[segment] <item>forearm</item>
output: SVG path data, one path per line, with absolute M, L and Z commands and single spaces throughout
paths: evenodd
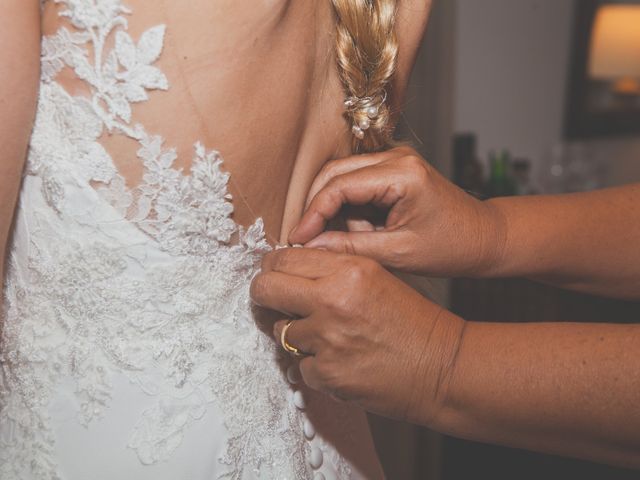
M 640 298 L 640 184 L 586 193 L 555 196 L 541 196 L 493 199 L 487 202 L 496 215 L 497 222 L 503 226 L 504 233 L 497 241 L 493 262 L 488 267 L 488 276 L 525 276 L 565 288 L 597 294 L 622 298 Z
M 493 324 L 467 323 L 454 366 L 444 386 L 444 404 L 430 426 L 444 433 L 469 439 L 640 468 L 640 328 L 634 325 L 574 324 Z

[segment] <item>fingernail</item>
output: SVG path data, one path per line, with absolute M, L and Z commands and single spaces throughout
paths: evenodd
M 296 225 L 291 231 L 289 235 L 289 239 L 290 239 L 295 236 L 296 233 L 298 229 L 298 225 Z
M 321 241 L 311 240 L 311 241 L 305 244 L 305 248 L 318 249 L 322 250 L 326 250 L 326 248 L 325 244 Z

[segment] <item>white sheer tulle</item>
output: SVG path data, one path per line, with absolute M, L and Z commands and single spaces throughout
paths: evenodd
M 305 406 L 291 366 L 287 367 L 271 339 L 256 327 L 247 289 L 263 255 L 268 249 L 261 220 L 244 230 L 230 218 L 233 210 L 220 155 L 196 143 L 189 176 L 174 167 L 176 151 L 163 145 L 163 140 L 132 120 L 132 103 L 148 101 L 148 91 L 169 88 L 166 76 L 154 65 L 162 53 L 165 25 L 150 26 L 136 41 L 127 32 L 127 17 L 133 13 L 118 0 L 55 0 L 69 24 L 42 41 L 42 78 L 38 110 L 18 212 L 6 279 L 4 321 L 0 351 L 0 478 L 7 479 L 251 479 L 363 478 L 333 445 L 356 443 L 364 431 L 362 415 L 317 397 L 309 397 Z M 143 182 L 130 189 L 99 140 L 106 134 L 127 136 L 138 143 L 137 158 L 144 166 Z M 90 88 L 87 96 L 72 96 L 56 82 L 57 73 L 68 67 Z M 311 406 L 324 412 L 314 417 Z

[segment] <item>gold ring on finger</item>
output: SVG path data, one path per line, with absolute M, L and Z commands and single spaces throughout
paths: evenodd
M 294 346 L 288 343 L 286 337 L 288 330 L 294 322 L 294 320 L 289 320 L 285 325 L 281 331 L 280 340 L 282 348 L 287 352 L 291 354 L 296 357 L 301 357 L 305 355 L 301 350 Z

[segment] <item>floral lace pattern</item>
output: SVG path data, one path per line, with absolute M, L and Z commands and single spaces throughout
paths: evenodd
M 155 400 L 132 427 L 128 445 L 145 465 L 169 459 L 182 442 L 184 432 L 214 404 L 221 408 L 229 438 L 219 461 L 222 466 L 218 479 L 242 480 L 248 473 L 264 478 L 301 479 L 314 475 L 306 459 L 309 448 L 302 434 L 303 415 L 290 404 L 291 388 L 285 378 L 275 345 L 255 325 L 248 294 L 250 280 L 258 269 L 261 256 L 269 249 L 260 219 L 245 231 L 230 218 L 233 210 L 220 155 L 196 143 L 190 175 L 175 168 L 176 150 L 164 147 L 162 138 L 132 123 L 132 104 L 148 100 L 148 91 L 169 89 L 167 77 L 154 65 L 162 53 L 165 26 L 159 25 L 145 31 L 136 43 L 127 32 L 127 15 L 131 13 L 119 0 L 54 0 L 73 29 L 63 27 L 42 41 L 42 81 L 37 115 L 18 215 L 16 239 L 11 253 L 5 291 L 5 319 L 0 346 L 0 478 L 60 479 L 55 460 L 55 436 L 48 417 L 48 406 L 58 385 L 72 379 L 79 423 L 88 426 L 103 417 L 112 399 L 113 375 L 122 374 Z M 99 140 L 105 132 L 128 136 L 138 142 L 137 156 L 145 167 L 142 184 L 130 190 Z M 90 87 L 90 97 L 71 97 L 54 79 L 67 66 Z M 350 477 L 350 467 L 329 445 L 324 447 L 341 479 Z M 112 49 L 105 48 L 109 38 L 114 38 Z

